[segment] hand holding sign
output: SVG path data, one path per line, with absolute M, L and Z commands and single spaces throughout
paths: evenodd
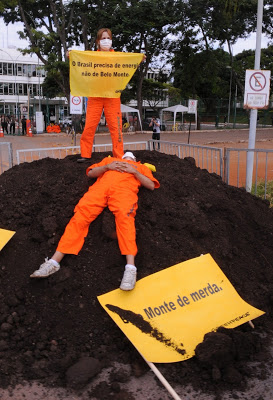
M 132 77 L 138 66 L 143 59 L 143 54 L 139 53 L 106 52 L 84 51 L 80 51 L 72 50 L 70 53 L 70 80 L 71 92 L 73 96 L 99 97 L 114 98 L 119 98 L 122 92 Z

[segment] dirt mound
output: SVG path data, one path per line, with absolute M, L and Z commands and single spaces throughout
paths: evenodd
M 63 160 L 47 159 L 17 165 L 0 176 L 1 201 L 0 206 L 0 227 L 16 231 L 16 234 L 0 253 L 0 385 L 4 387 L 17 382 L 23 378 L 27 380 L 37 379 L 47 385 L 81 387 L 103 368 L 111 365 L 116 359 L 125 364 L 130 363 L 145 373 L 147 369 L 137 352 L 98 303 L 97 296 L 117 288 L 122 276 L 125 259 L 120 255 L 117 242 L 112 235 L 113 220 L 108 211 L 104 211 L 92 224 L 84 246 L 79 256 L 65 256 L 61 270 L 46 280 L 30 280 L 29 276 L 41 263 L 45 257 L 52 255 L 77 202 L 92 182 L 85 175 L 86 165 L 76 163 L 78 156 L 69 156 Z M 139 193 L 139 207 L 136 218 L 137 240 L 139 252 L 136 258 L 139 279 L 172 265 L 207 253 L 211 254 L 243 299 L 255 307 L 265 311 L 265 315 L 255 320 L 255 331 L 247 324 L 233 330 L 224 330 L 206 335 L 204 342 L 198 346 L 196 357 L 185 362 L 160 366 L 169 382 L 191 383 L 195 388 L 216 393 L 231 385 L 242 386 L 251 375 L 265 374 L 264 365 L 269 365 L 270 355 L 266 348 L 272 335 L 273 275 L 273 213 L 267 202 L 259 199 L 238 188 L 228 186 L 216 175 L 196 167 L 192 158 L 181 160 L 176 157 L 148 151 L 135 151 L 137 159 L 156 165 L 156 177 L 162 186 L 153 192 L 143 189 Z M 118 398 L 106 384 L 97 387 L 93 394 L 100 399 Z M 109 153 L 93 153 L 92 162 L 98 162 Z M 112 382 L 120 382 L 123 378 L 117 374 L 112 377 Z M 256 361 L 255 370 L 247 364 L 249 360 Z M 84 376 L 81 380 L 75 371 L 81 371 Z

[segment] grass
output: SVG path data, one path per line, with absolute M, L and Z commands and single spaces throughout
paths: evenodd
M 265 193 L 265 182 L 263 181 L 261 181 L 257 183 L 256 194 L 255 191 L 255 185 L 252 186 L 252 188 L 251 193 L 263 199 L 267 199 L 270 203 L 270 207 L 273 207 L 273 181 L 268 181 L 266 184 L 266 196 Z

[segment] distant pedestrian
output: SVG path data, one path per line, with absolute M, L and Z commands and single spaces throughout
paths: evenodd
M 8 134 L 8 122 L 6 117 L 4 115 L 3 117 L 2 115 L 1 124 L 3 131 L 3 133 L 7 132 L 5 133 Z
M 152 139 L 158 141 L 158 150 L 160 150 L 160 119 L 155 116 L 153 116 L 151 121 L 149 125 L 151 128 L 152 126 L 153 132 Z M 155 151 L 155 142 L 153 142 L 153 148 Z
M 10 121 L 9 129 L 10 131 L 10 135 L 13 134 L 11 135 L 15 135 L 15 120 L 14 116 L 11 116 Z
M 22 135 L 25 135 L 26 133 L 26 121 L 27 121 L 25 117 L 24 115 L 21 121 L 22 125 Z

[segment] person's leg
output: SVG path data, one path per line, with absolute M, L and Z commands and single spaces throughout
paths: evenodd
M 160 133 L 158 133 L 157 141 L 158 140 L 159 141 L 158 144 L 158 150 L 160 150 Z
M 80 143 L 81 151 L 81 158 L 90 158 L 92 154 L 92 150 L 95 133 L 100 120 L 103 108 L 103 98 L 88 98 L 85 127 L 81 137 Z
M 106 119 L 111 136 L 113 148 L 113 156 L 121 159 L 124 154 L 123 146 L 122 123 L 122 115 L 120 105 L 120 98 L 104 98 L 104 111 Z
M 106 206 L 106 198 L 104 189 L 100 186 L 94 184 L 85 195 L 84 195 L 75 208 L 75 213 L 69 222 L 58 244 L 57 249 L 51 259 L 46 259 L 44 263 L 29 277 L 34 278 L 44 278 L 56 272 L 60 269 L 60 263 L 65 254 L 73 254 L 77 255 L 83 246 L 85 237 L 87 236 L 90 223 L 99 215 Z M 93 186 L 99 186 L 94 189 Z
M 156 135 L 157 134 L 153 133 L 152 138 L 154 140 L 156 140 Z M 153 142 L 153 150 L 155 150 L 155 142 Z
M 85 238 L 88 234 L 89 226 L 103 210 L 107 205 L 107 199 L 103 185 L 94 183 L 81 199 L 76 206 L 74 211 L 75 213 L 69 222 L 65 229 L 65 231 L 58 244 L 57 249 L 61 253 L 78 255 L 84 243 Z
M 126 255 L 126 258 L 127 264 L 134 265 L 135 265 L 135 256 L 133 255 Z
M 125 290 L 130 290 L 134 289 L 136 281 L 137 270 L 135 266 L 135 256 L 137 253 L 135 224 L 135 216 L 137 208 L 137 196 L 134 194 L 127 193 L 123 199 L 121 195 L 117 198 L 110 197 L 112 198 L 108 203 L 108 207 L 113 213 L 115 217 L 118 242 L 121 254 L 126 256 L 126 262 L 124 274 L 121 282 L 120 289 Z

